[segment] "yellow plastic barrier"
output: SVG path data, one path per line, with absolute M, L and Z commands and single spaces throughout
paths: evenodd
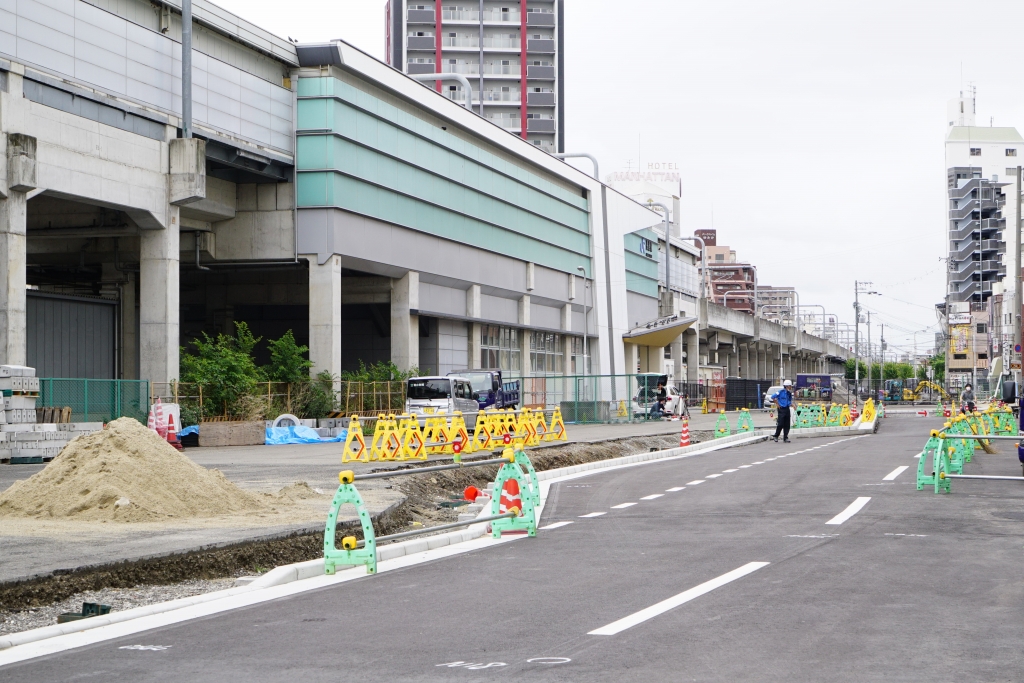
M 377 420 L 375 424 L 374 433 L 371 439 L 369 460 L 373 461 L 380 460 L 384 452 L 384 445 L 387 439 L 388 433 L 388 418 L 383 414 L 378 414 Z
M 556 407 L 553 412 L 549 426 L 548 436 L 550 441 L 567 441 L 568 439 L 564 422 L 559 408 Z
M 476 450 L 488 450 L 497 444 L 492 444 L 493 439 L 490 416 L 483 411 L 477 412 L 477 419 L 474 431 L 473 444 Z
M 473 439 L 469 435 L 468 430 L 461 412 L 457 410 L 452 417 L 450 426 L 447 431 L 447 440 L 449 443 L 445 449 L 451 449 L 450 452 L 454 454 L 454 443 L 458 440 L 461 444 L 461 453 L 465 454 L 474 453 L 477 449 Z
M 342 462 L 358 461 L 367 462 L 369 459 L 369 455 L 363 435 L 361 426 L 356 416 L 352 416 L 347 431 L 346 439 L 344 443 L 342 454 Z M 359 448 L 352 448 L 357 444 Z
M 874 400 L 870 398 L 865 401 L 861 416 L 862 418 L 862 423 L 873 422 L 877 416 Z
M 842 412 L 840 418 L 840 426 L 851 426 L 854 421 L 848 404 L 843 405 Z
M 377 429 L 371 447 L 371 460 L 394 460 L 398 457 L 402 444 L 398 432 L 398 424 L 394 414 L 378 417 L 379 439 Z
M 423 437 L 426 443 L 431 444 L 442 444 L 440 445 L 427 446 L 427 454 L 439 454 L 447 452 L 444 444 L 450 440 L 448 437 L 448 421 L 444 414 L 426 417 L 423 432 Z
M 549 430 L 544 417 L 544 410 L 538 410 L 533 416 L 533 428 L 536 439 L 535 440 L 535 445 L 548 440 L 547 436 Z
M 401 460 L 412 459 L 426 460 L 428 456 L 424 447 L 424 441 L 417 417 L 403 414 L 400 420 L 398 430 L 398 437 L 401 445 L 395 455 L 395 459 Z

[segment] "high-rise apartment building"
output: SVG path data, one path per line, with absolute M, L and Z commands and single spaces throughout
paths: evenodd
M 526 139 L 549 153 L 564 152 L 564 121 L 563 0 L 473 0 L 428 2 L 411 0 L 389 0 L 387 7 L 387 60 L 390 65 L 408 74 L 447 73 L 462 74 L 471 83 L 474 109 L 495 124 Z M 446 96 L 461 102 L 465 99 L 462 86 L 447 80 L 436 85 Z

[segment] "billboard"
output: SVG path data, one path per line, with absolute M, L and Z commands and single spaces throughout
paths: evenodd
M 951 341 L 952 353 L 967 353 L 969 349 L 971 325 L 956 325 L 951 328 Z

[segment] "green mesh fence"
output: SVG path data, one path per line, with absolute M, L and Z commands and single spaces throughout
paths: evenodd
M 148 416 L 149 394 L 149 382 L 145 380 L 117 380 L 70 378 L 40 378 L 40 395 L 36 407 L 71 407 L 71 422 L 106 422 L 125 416 L 132 417 L 145 424 Z

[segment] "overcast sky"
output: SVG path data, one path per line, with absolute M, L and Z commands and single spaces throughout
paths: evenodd
M 656 161 L 678 162 L 682 176 L 682 229 L 718 228 L 719 243 L 733 246 L 740 259 L 756 264 L 761 284 L 797 286 L 804 304 L 821 304 L 852 324 L 854 280 L 869 280 L 882 295 L 861 298 L 872 311 L 872 338 L 877 341 L 881 321 L 891 348 L 910 349 L 915 329 L 919 348 L 929 347 L 936 320 L 932 307 L 944 294 L 945 213 L 943 145 L 946 101 L 973 82 L 978 90 L 978 125 L 1024 126 L 1024 91 L 1011 28 L 1024 23 L 1024 2 L 995 1 L 966 6 L 963 2 L 866 0 L 856 3 L 645 0 L 566 0 L 566 151 L 588 151 L 599 157 L 603 174 Z M 307 42 L 340 38 L 384 59 L 384 0 L 341 0 L 330 4 L 308 0 L 216 0 L 221 5 L 275 33 Z

